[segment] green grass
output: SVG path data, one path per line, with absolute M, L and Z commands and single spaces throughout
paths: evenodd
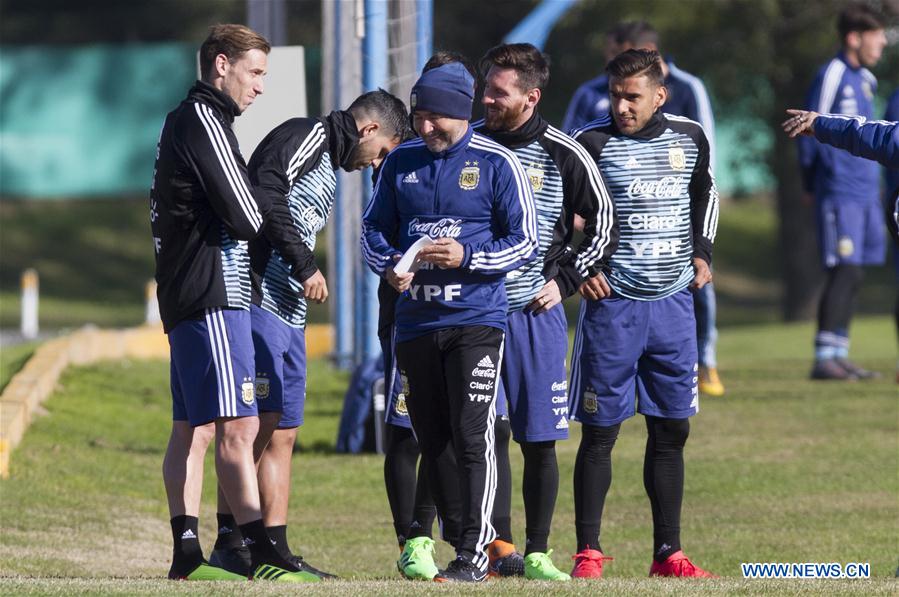
M 37 348 L 38 343 L 34 342 L 26 343 L 13 346 L 6 346 L 0 347 L 0 392 L 4 389 L 11 379 L 25 364 Z
M 551 587 L 514 581 L 468 589 L 472 593 L 495 590 L 526 594 L 565 594 L 606 589 L 614 594 L 696 593 L 781 594 L 894 594 L 899 530 L 899 393 L 892 379 L 895 363 L 895 339 L 889 318 L 861 318 L 853 328 L 854 356 L 863 364 L 881 371 L 885 377 L 870 383 L 824 384 L 806 381 L 813 328 L 809 325 L 732 327 L 721 337 L 720 356 L 727 397 L 703 400 L 686 449 L 687 477 L 683 517 L 684 548 L 698 563 L 726 578 L 707 582 L 646 580 L 651 538 L 649 508 L 642 486 L 641 468 L 645 432 L 638 418 L 625 422 L 613 457 L 615 480 L 605 505 L 603 547 L 613 558 L 602 583 Z M 68 594 L 157 594 L 182 591 L 220 593 L 222 588 L 175 585 L 157 579 L 167 571 L 170 540 L 160 469 L 170 416 L 166 363 L 124 361 L 71 370 L 12 456 L 11 479 L 0 482 L 0 589 L 1 593 Z M 380 594 L 459 593 L 458 589 L 399 582 L 393 563 L 397 555 L 383 483 L 382 458 L 375 455 L 349 456 L 332 453 L 347 376 L 316 360 L 310 366 L 307 419 L 295 459 L 290 516 L 290 544 L 314 564 L 360 582 L 302 589 L 317 594 Z M 753 581 L 740 578 L 740 562 L 871 562 L 871 581 Z M 579 428 L 573 424 L 571 440 L 559 444 L 561 487 L 551 540 L 557 564 L 565 568 L 574 543 L 571 478 Z M 214 474 L 208 459 L 200 537 L 207 550 L 214 536 Z M 522 504 L 518 489 L 512 494 L 515 538 L 523 540 Z M 287 591 L 256 583 L 227 589 L 247 593 Z M 521 458 L 513 445 L 513 475 L 520 480 Z M 451 552 L 441 544 L 439 558 L 448 561 Z

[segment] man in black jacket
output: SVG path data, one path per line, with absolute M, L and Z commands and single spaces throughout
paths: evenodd
M 264 527 L 253 457 L 253 443 L 259 427 L 253 382 L 255 369 L 249 310 L 251 294 L 249 259 L 246 242 L 259 234 L 269 213 L 268 205 L 253 195 L 231 123 L 262 93 L 270 46 L 263 37 L 242 25 L 216 25 L 200 49 L 201 80 L 196 83 L 184 101 L 167 116 L 159 140 L 151 199 L 150 219 L 156 254 L 156 274 L 161 315 L 171 348 L 171 388 L 173 396 L 173 427 L 162 470 L 170 509 L 174 547 L 169 579 L 214 580 L 245 578 L 206 564 L 198 539 L 198 518 L 201 494 L 204 455 L 213 435 L 216 439 L 216 467 L 219 481 L 250 551 L 252 564 L 249 577 L 292 582 L 320 580 L 317 576 L 301 571 L 275 550 Z
M 318 570 L 290 551 L 286 531 L 291 459 L 299 425 L 303 423 L 306 377 L 305 331 L 307 300 L 323 303 L 328 297 L 327 284 L 312 255 L 317 233 L 324 228 L 332 209 L 336 187 L 336 170 L 353 171 L 376 165 L 405 137 L 409 118 L 403 102 L 381 89 L 359 96 L 346 111 L 335 111 L 322 118 L 293 118 L 276 127 L 260 142 L 249 163 L 249 177 L 259 198 L 272 205 L 272 215 L 264 226 L 264 234 L 249 243 L 253 278 L 253 297 L 250 309 L 256 365 L 255 389 L 260 415 L 260 429 L 255 445 L 264 522 L 277 550 L 301 569 L 326 579 L 333 576 Z M 225 500 L 219 497 L 219 535 L 210 562 L 241 574 L 249 568 L 249 555 L 242 544 Z

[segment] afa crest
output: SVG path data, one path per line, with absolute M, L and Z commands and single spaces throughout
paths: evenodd
M 595 392 L 588 390 L 583 393 L 584 400 L 583 405 L 584 411 L 589 414 L 596 414 L 598 410 L 597 396 Z
M 395 403 L 394 409 L 397 415 L 405 417 L 408 416 L 408 412 L 405 395 L 404 393 L 400 393 L 397 397 Z
M 400 371 L 401 381 L 401 391 L 400 396 L 404 396 L 404 397 L 409 395 L 409 384 L 408 379 L 405 372 Z
M 462 168 L 459 179 L 459 187 L 464 190 L 472 190 L 476 189 L 479 183 L 479 177 L 480 171 L 476 161 L 473 165 L 468 165 L 471 163 L 466 161 L 466 167 Z
M 668 150 L 669 164 L 671 168 L 678 171 L 682 171 L 686 169 L 686 159 L 684 151 L 678 142 L 670 145 Z
M 255 393 L 255 385 L 252 378 L 245 377 L 241 386 L 241 398 L 244 404 L 251 405 L 254 403 Z
M 544 176 L 545 174 L 543 170 L 533 166 L 526 169 L 526 172 L 530 181 L 532 188 L 535 193 L 543 189 Z
M 257 373 L 255 380 L 255 395 L 257 400 L 262 400 L 267 399 L 270 393 L 270 383 L 268 377 L 263 373 Z

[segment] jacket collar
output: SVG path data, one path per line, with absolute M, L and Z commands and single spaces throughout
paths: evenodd
M 326 127 L 329 151 L 333 171 L 345 166 L 359 143 L 359 135 L 355 119 L 349 111 L 333 111 L 322 119 Z
M 494 131 L 489 129 L 485 126 L 480 129 L 482 133 L 504 146 L 511 149 L 517 149 L 528 145 L 543 135 L 549 125 L 540 115 L 536 109 L 533 114 L 523 125 L 516 129 L 511 131 Z
M 235 117 L 239 116 L 241 113 L 240 109 L 236 102 L 227 94 L 208 83 L 198 79 L 188 94 L 188 100 L 195 101 L 200 101 L 211 106 L 227 123 L 233 123 Z

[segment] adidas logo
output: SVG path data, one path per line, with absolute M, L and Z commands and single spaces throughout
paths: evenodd
M 193 529 L 186 529 L 182 534 L 181 538 L 182 540 L 191 539 L 197 539 L 197 538 L 196 534 L 191 530 Z
M 229 534 L 233 532 L 233 528 L 232 530 L 231 528 L 226 526 L 223 526 L 218 529 L 218 534 Z
M 482 357 L 477 366 L 483 368 L 493 368 L 494 366 L 493 362 L 492 361 L 489 356 L 489 355 Z
M 630 169 L 639 168 L 640 166 L 639 162 L 632 156 L 631 155 L 625 166 L 626 169 Z
M 402 183 L 411 184 L 419 183 L 419 179 L 418 179 L 415 171 L 409 173 L 402 179 Z
M 558 422 L 555 427 L 557 429 L 566 429 L 570 427 L 566 418 L 562 417 Z

